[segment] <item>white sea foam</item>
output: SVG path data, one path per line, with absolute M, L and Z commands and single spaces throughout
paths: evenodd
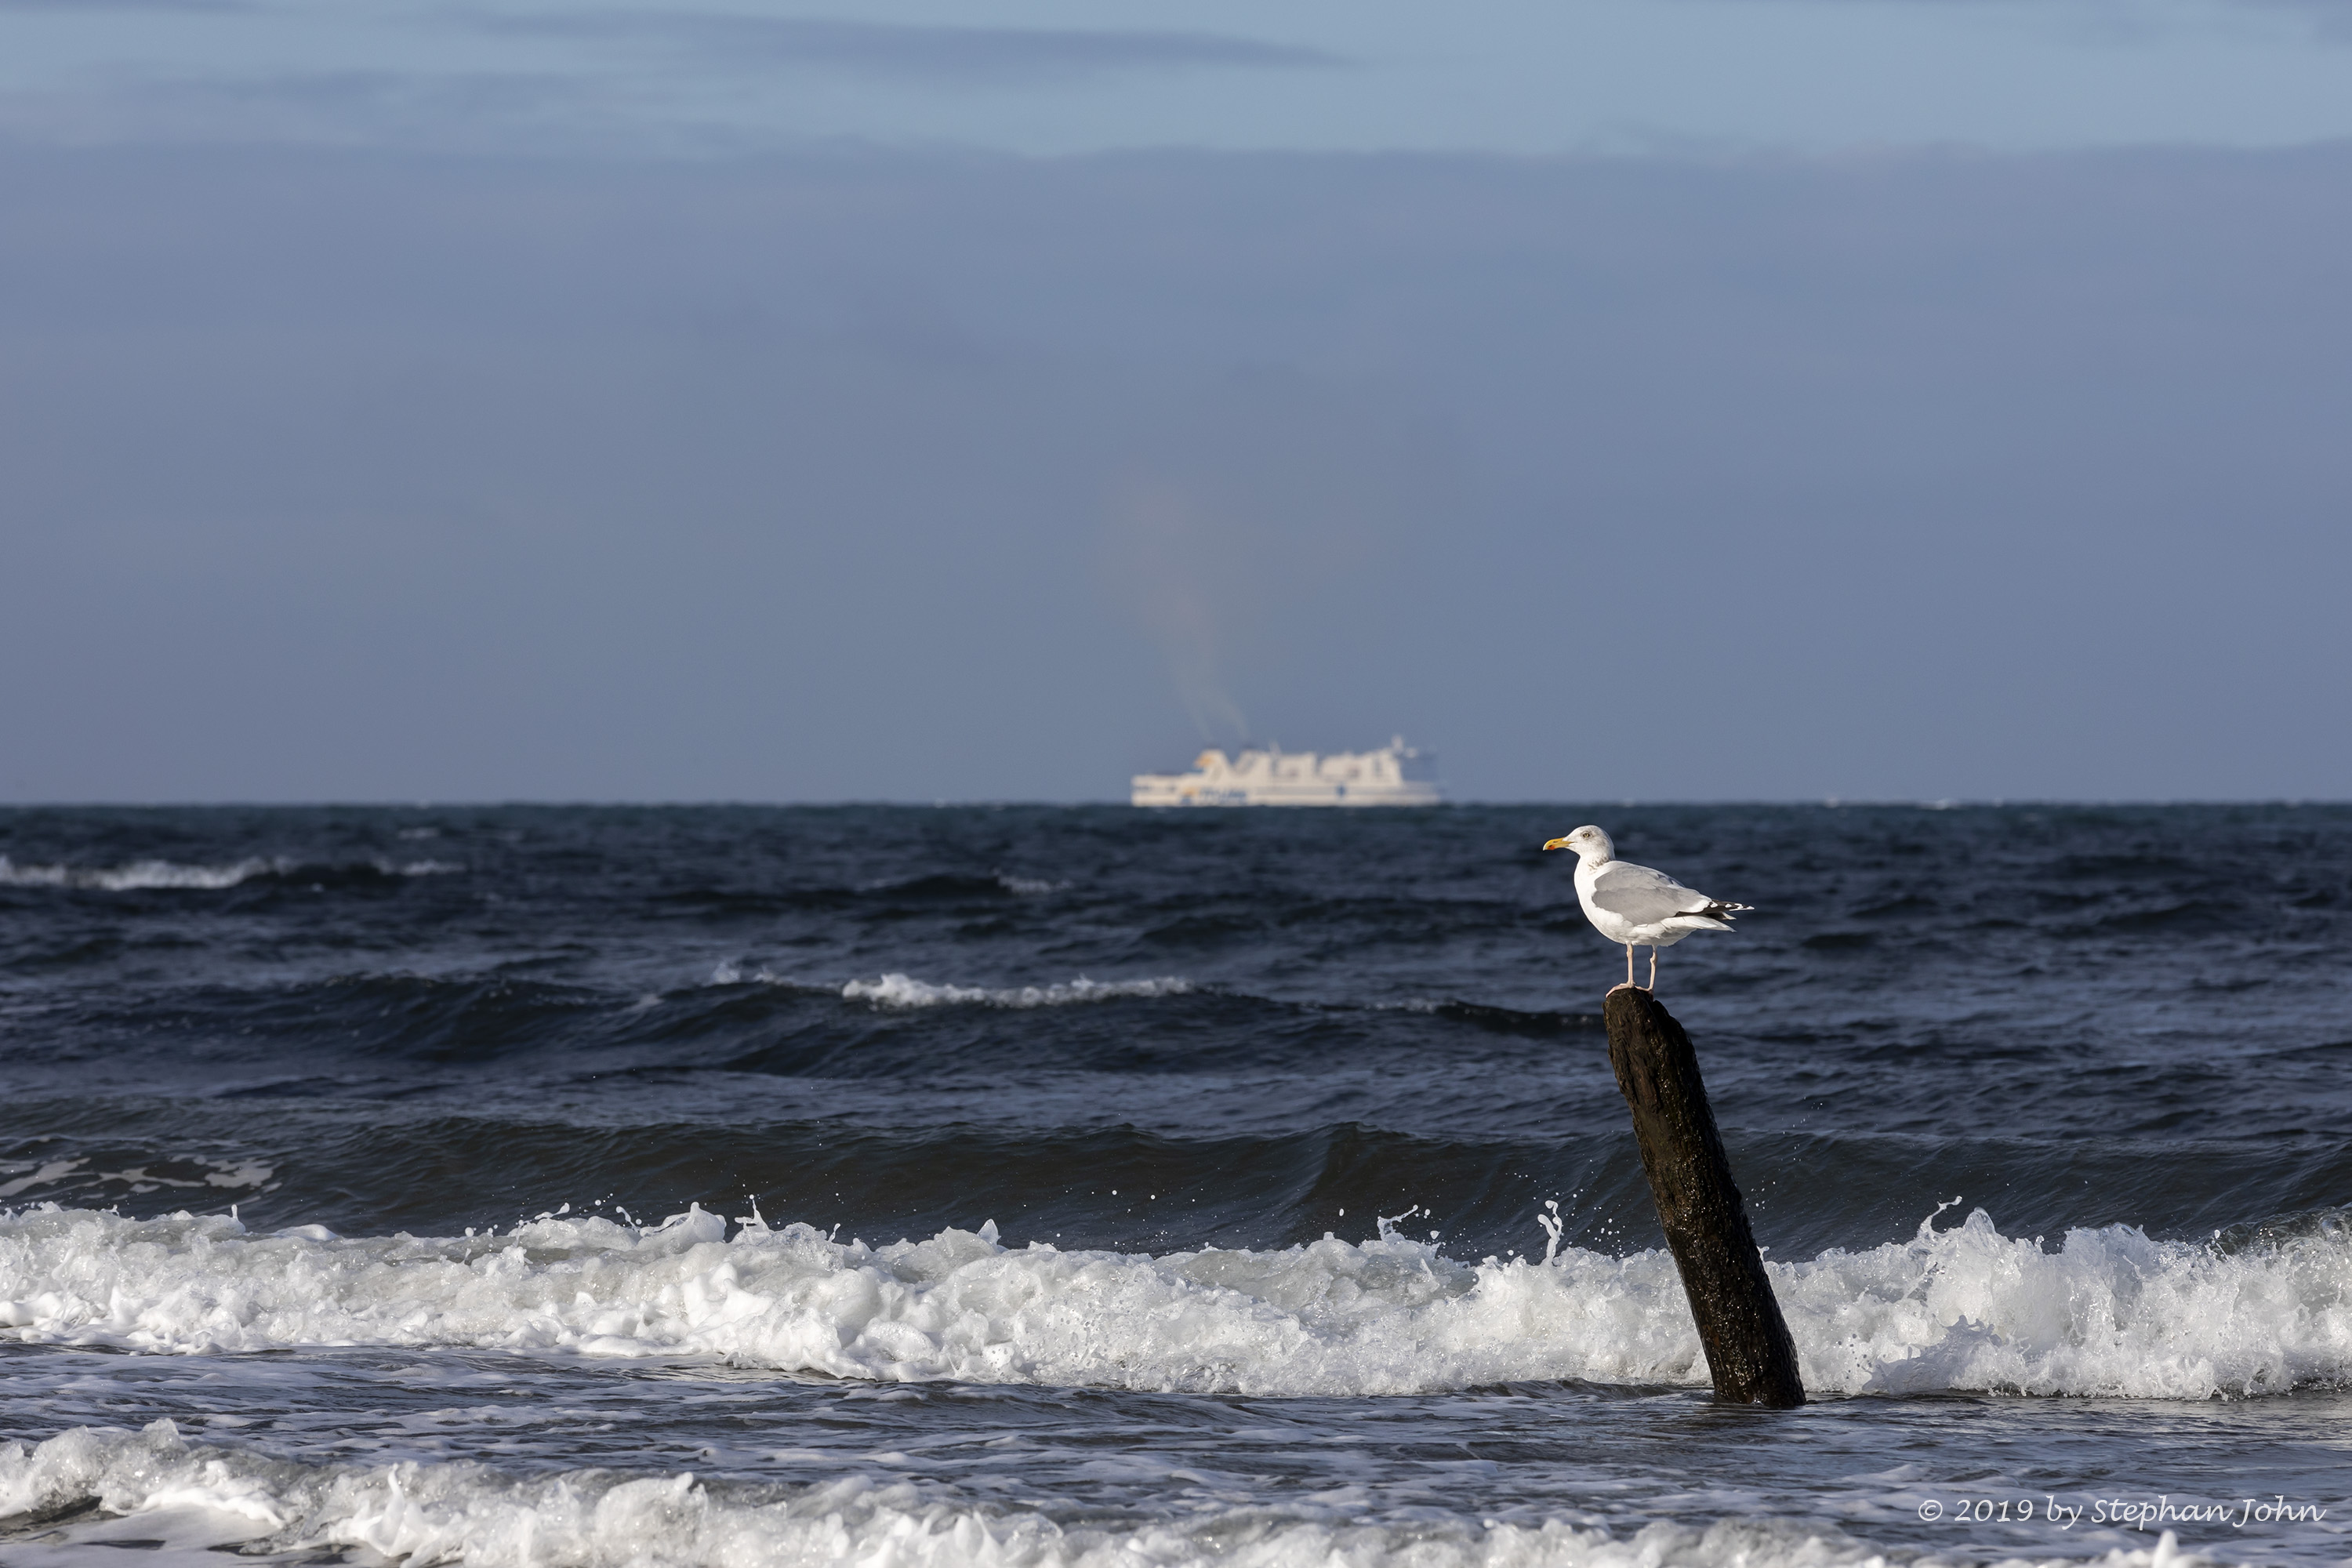
M 1192 981 L 1176 975 L 1102 983 L 1082 976 L 1068 982 L 1014 987 L 982 987 L 928 982 L 894 971 L 871 980 L 856 978 L 839 987 L 837 994 L 845 1000 L 865 1002 L 880 1010 L 906 1010 L 960 1005 L 1022 1009 L 1089 1004 L 1117 999 L 1188 994 L 1196 988 Z M 751 983 L 809 991 L 832 991 L 834 987 L 778 975 L 763 968 L 747 971 L 734 960 L 721 960 L 715 965 L 706 984 L 723 986 Z
M 143 1194 L 165 1188 L 196 1188 L 274 1190 L 274 1167 L 249 1160 L 226 1162 L 194 1158 L 168 1162 L 200 1174 L 166 1174 L 142 1164 L 119 1171 L 89 1170 L 87 1158 L 73 1158 L 42 1162 L 0 1161 L 0 1199 L 11 1198 L 65 1181 L 121 1183 L 131 1194 Z
M 1578 1379 L 1610 1384 L 1703 1384 L 1706 1368 L 1670 1257 L 1655 1250 L 1619 1258 L 1566 1247 L 1553 1259 L 1463 1263 L 1396 1235 L 1264 1251 L 1211 1249 L 1161 1256 L 1000 1246 L 992 1225 L 878 1247 L 749 1220 L 730 1240 L 725 1221 L 698 1208 L 644 1231 L 598 1217 L 546 1217 L 495 1237 L 335 1238 L 320 1230 L 255 1237 L 227 1216 L 135 1219 L 46 1205 L 0 1215 L 0 1337 L 158 1352 L 229 1352 L 318 1345 L 439 1345 L 630 1357 L 719 1357 L 739 1364 L 849 1378 L 1334 1395 L 1398 1394 L 1521 1380 Z M 2232 1254 L 2115 1227 L 2071 1232 L 2057 1249 L 2000 1235 L 1980 1211 L 1961 1226 L 1862 1251 L 1769 1265 L 1812 1392 L 1854 1394 L 1960 1389 L 2197 1399 L 2352 1381 L 2352 1243 L 2332 1232 Z
M 292 861 L 255 858 L 221 865 L 189 865 L 157 859 L 145 859 L 109 868 L 88 868 L 59 864 L 17 866 L 0 855 L 0 885 L 89 889 L 114 891 L 162 889 L 217 889 L 233 887 L 254 877 L 290 870 Z
M 250 858 L 227 864 L 194 865 L 147 858 L 113 867 L 95 868 L 58 864 L 17 865 L 0 855 L 0 886 L 45 887 L 119 891 L 155 889 L 215 890 L 232 888 L 258 876 L 289 874 L 299 869 L 302 863 L 284 858 Z M 379 858 L 369 863 L 383 876 L 416 877 L 462 873 L 461 864 L 432 860 L 400 862 Z
M 988 988 L 929 983 L 898 973 L 888 973 L 873 981 L 853 979 L 841 989 L 845 999 L 866 1001 L 879 1008 L 906 1009 L 956 1005 L 979 1005 L 1020 1009 L 1095 1003 L 1118 998 L 1163 996 L 1187 994 L 1195 988 L 1191 981 L 1174 976 L 1099 983 L 1082 976 L 1071 982 L 1009 988 Z
M 270 1460 L 245 1451 L 185 1442 L 168 1420 L 137 1432 L 78 1427 L 36 1446 L 0 1444 L 0 1517 L 62 1511 L 95 1500 L 111 1516 L 10 1543 L 11 1562 L 87 1561 L 90 1545 L 131 1535 L 181 1562 L 234 1545 L 246 1555 L 353 1548 L 372 1561 L 462 1562 L 475 1568 L 536 1563 L 789 1564 L 852 1562 L 933 1568 L 983 1563 L 994 1568 L 1885 1568 L 1885 1557 L 1835 1530 L 1783 1521 L 1727 1521 L 1706 1530 L 1661 1521 L 1623 1538 L 1557 1521 L 1520 1523 L 1461 1515 L 1368 1522 L 1351 1499 L 1302 1499 L 1279 1510 L 1223 1508 L 1142 1521 L 1064 1525 L 1031 1510 L 982 1505 L 891 1476 L 856 1473 L 799 1488 L 713 1486 L 685 1471 L 629 1479 L 607 1470 L 516 1478 L 468 1462 L 330 1467 Z M 2144 1547 L 2075 1561 L 2103 1568 L 2196 1568 L 2168 1532 Z

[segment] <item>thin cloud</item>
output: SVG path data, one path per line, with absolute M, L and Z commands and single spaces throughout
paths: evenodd
M 249 14 L 257 8 L 243 0 L 0 0 L 0 13 L 43 12 L 64 14 L 82 14 L 102 11 L 135 11 L 177 13 Z
M 2057 5 L 2030 5 L 2021 0 L 1853 0 L 1857 7 L 1894 4 L 1982 10 L 2008 9 L 2097 22 L 2109 37 L 2137 39 L 2196 24 L 2200 19 L 2179 11 L 2160 12 L 2123 0 L 2074 0 Z M 2333 44 L 2352 43 L 2352 0 L 2207 0 L 2207 14 L 2201 20 L 2209 23 L 2233 16 L 2265 15 L 2294 19 L 2306 26 L 2314 37 Z
M 2231 0 L 2235 8 L 2292 17 L 2303 22 L 2318 40 L 2332 44 L 2352 44 L 2352 0 Z
M 1340 58 L 1321 50 L 1220 34 L 1183 31 L 1045 29 L 894 24 L 818 17 L 777 18 L 723 13 L 614 12 L 481 18 L 478 26 L 498 33 L 665 46 L 698 54 L 908 79 L 1000 80 L 1200 68 L 1317 68 L 1344 64 Z
M 297 72 L 197 80 L 148 80 L 107 91 L 0 94 L 0 138 L 67 144 L 152 143 L 277 143 L 298 146 L 379 146 L 416 151 L 478 152 L 488 146 L 556 153 L 605 148 L 679 152 L 706 151 L 683 134 L 653 139 L 593 85 L 541 75 L 349 70 Z

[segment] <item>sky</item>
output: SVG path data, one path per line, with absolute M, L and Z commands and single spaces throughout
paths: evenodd
M 1181 767 L 1203 742 L 1349 750 L 1405 733 L 1461 799 L 2339 799 L 2352 796 L 2352 5 L 2326 0 L 1585 0 L 1462 5 L 278 5 L 260 0 L 0 0 L 0 801 L 1119 800 L 1130 772 Z

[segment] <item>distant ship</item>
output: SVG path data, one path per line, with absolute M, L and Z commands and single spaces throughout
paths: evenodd
M 1223 806 L 1273 805 L 1328 806 L 1425 805 L 1441 803 L 1433 754 L 1406 745 L 1400 735 L 1383 748 L 1361 753 L 1285 753 L 1277 747 L 1246 749 L 1231 760 L 1220 748 L 1201 752 L 1189 773 L 1179 774 L 1139 774 L 1131 777 L 1133 806 Z

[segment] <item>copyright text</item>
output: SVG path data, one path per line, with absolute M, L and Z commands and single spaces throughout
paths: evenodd
M 1926 1499 L 1917 1505 L 1920 1521 L 1955 1524 L 2043 1521 L 2066 1531 L 2079 1524 L 2126 1527 L 2141 1531 L 2189 1524 L 2222 1525 L 2240 1530 L 2265 1525 L 2317 1522 L 2328 1518 L 2326 1506 L 2290 1500 L 2282 1495 L 2220 1500 L 2117 1495 L 2073 1501 L 2047 1493 L 2037 1496 L 1982 1496 Z

